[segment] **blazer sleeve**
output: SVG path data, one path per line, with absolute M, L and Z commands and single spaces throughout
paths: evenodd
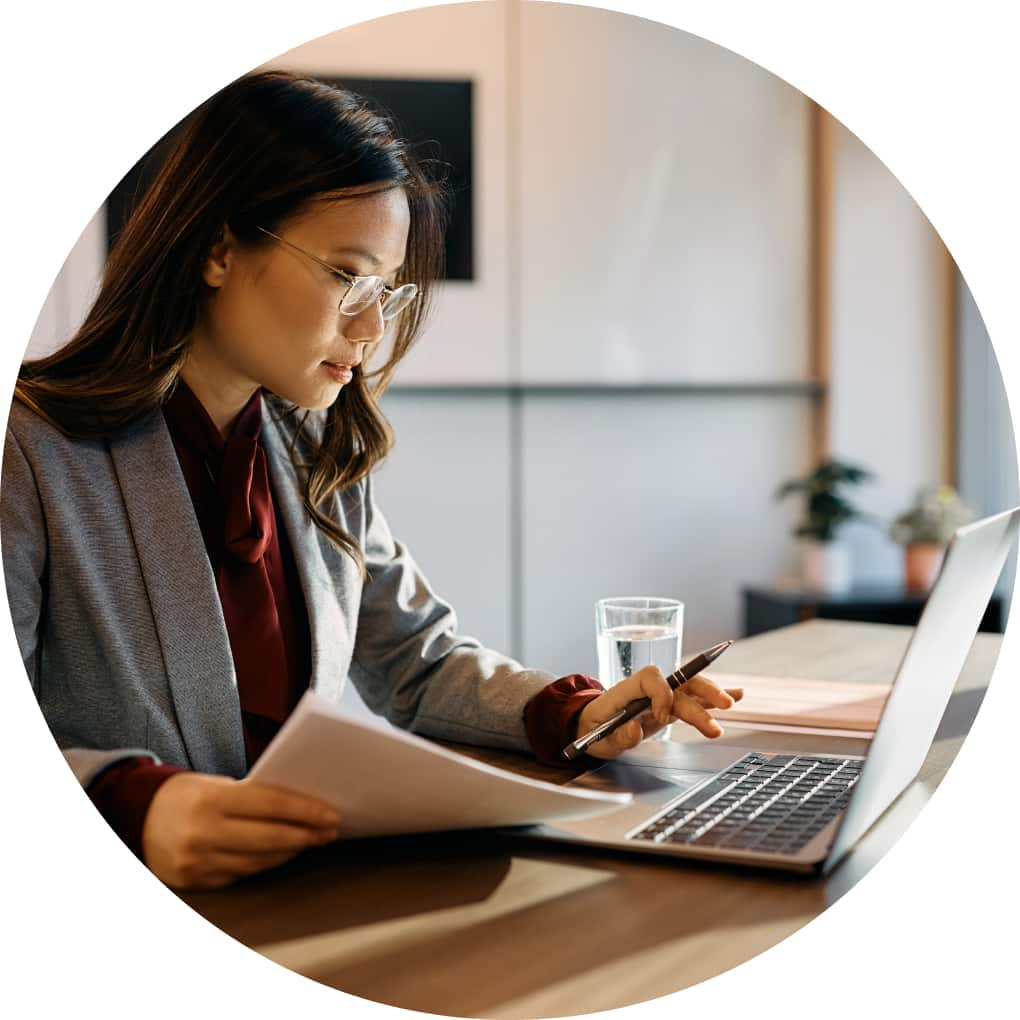
M 545 672 L 526 669 L 507 656 L 483 647 L 476 639 L 457 634 L 457 620 L 453 608 L 434 593 L 406 547 L 394 537 L 372 497 L 371 479 L 364 481 L 366 529 L 362 545 L 368 577 L 363 587 L 350 677 L 368 707 L 397 726 L 432 737 L 466 743 L 528 751 L 531 747 L 525 727 L 524 710 L 529 701 L 556 678 Z
M 5 584 L 16 638 L 24 666 L 36 697 L 40 692 L 42 660 L 41 643 L 41 628 L 46 599 L 47 530 L 41 495 L 32 466 L 13 430 L 9 427 L 6 434 L 0 482 L 0 540 Z M 126 758 L 143 755 L 159 763 L 159 759 L 149 751 L 137 748 L 101 749 L 78 747 L 61 747 L 64 757 L 81 784 L 86 787 L 111 765 Z

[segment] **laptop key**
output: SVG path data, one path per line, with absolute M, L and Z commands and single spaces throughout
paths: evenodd
M 727 834 L 717 832 L 713 829 L 699 837 L 691 840 L 691 845 L 700 846 L 717 846 L 722 844 L 727 837 Z
M 682 806 L 689 809 L 697 805 L 705 803 L 728 789 L 733 785 L 731 781 L 717 778 L 710 781 L 682 801 Z
M 757 850 L 772 854 L 796 853 L 845 808 L 858 775 L 845 771 L 848 765 L 859 767 L 861 763 L 850 763 L 834 758 L 789 756 L 770 758 L 749 755 L 703 785 L 636 833 L 633 838 L 654 842 Z

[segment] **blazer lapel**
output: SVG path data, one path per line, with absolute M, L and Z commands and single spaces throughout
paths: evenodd
M 246 771 L 242 724 L 232 656 L 215 581 L 189 493 L 162 413 L 158 412 L 129 435 L 111 441 L 110 448 L 154 618 L 178 723 L 191 763 L 196 770 L 242 777 Z
M 275 421 L 267 402 L 263 399 L 263 420 L 262 439 L 269 463 L 274 500 L 280 511 L 291 545 L 305 601 L 311 640 L 311 688 L 335 703 L 340 699 L 354 642 L 353 621 L 357 614 L 344 614 L 342 606 L 360 597 L 355 566 L 347 557 L 335 550 L 307 513 L 302 502 L 302 481 L 295 470 L 288 451 L 289 441 L 280 422 Z

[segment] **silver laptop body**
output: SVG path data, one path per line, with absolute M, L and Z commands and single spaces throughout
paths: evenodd
M 527 828 L 529 836 L 652 854 L 813 873 L 831 871 L 914 779 L 928 752 L 1020 524 L 1020 507 L 962 527 L 953 537 L 939 575 L 903 657 L 866 757 L 759 753 L 732 747 L 650 741 L 568 784 L 634 795 L 631 804 L 592 818 Z M 792 824 L 781 838 L 739 838 L 751 849 L 737 849 L 718 827 L 741 811 L 755 821 L 753 805 L 765 805 L 788 787 L 815 791 L 804 803 L 824 794 L 812 817 L 807 838 Z

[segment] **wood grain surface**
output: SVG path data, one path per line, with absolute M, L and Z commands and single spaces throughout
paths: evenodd
M 399 1007 L 455 1017 L 536 1018 L 592 1012 L 644 1001 L 691 986 L 750 959 L 804 926 L 858 881 L 912 821 L 950 765 L 978 709 L 1002 639 L 984 633 L 977 638 L 919 778 L 829 878 L 808 878 L 650 858 L 477 832 L 339 842 L 307 853 L 281 868 L 222 891 L 182 895 L 183 900 L 220 929 L 280 965 L 351 994 Z M 737 643 L 727 654 L 726 672 L 794 676 L 825 681 L 890 683 L 909 638 L 910 628 L 813 620 Z M 822 748 L 785 733 L 751 732 L 730 724 L 720 741 L 763 749 L 823 750 L 866 749 L 866 740 L 825 740 Z M 538 778 L 564 783 L 577 773 L 545 767 L 522 755 L 450 745 L 469 755 Z M 673 739 L 704 739 L 675 726 Z

